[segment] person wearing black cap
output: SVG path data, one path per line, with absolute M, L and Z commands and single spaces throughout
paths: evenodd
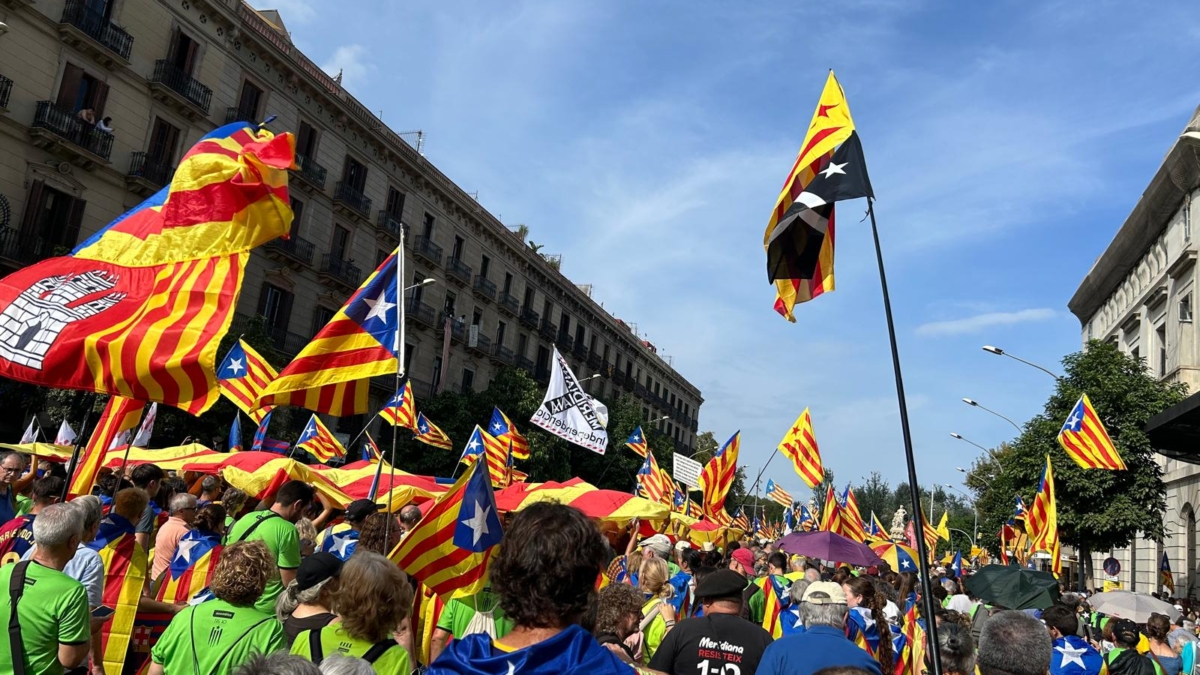
M 771 635 L 761 627 L 741 617 L 746 578 L 739 573 L 728 569 L 721 569 L 704 576 L 696 585 L 695 600 L 703 606 L 703 616 L 680 621 L 665 637 L 648 665 L 650 669 L 674 675 L 693 675 L 702 668 L 706 672 L 738 672 L 742 675 L 754 675 L 763 653 L 772 641 Z M 736 669 L 725 669 L 728 664 Z
M 331 612 L 332 598 L 338 587 L 338 580 L 343 562 L 331 553 L 319 552 L 305 558 L 298 569 L 296 577 L 279 597 L 276 603 L 276 616 L 282 623 L 286 641 L 290 645 L 301 631 L 319 629 L 329 624 L 337 616 Z
M 1103 656 L 1110 675 L 1162 675 L 1161 670 L 1156 663 L 1149 658 L 1139 653 L 1136 648 L 1140 640 L 1140 632 L 1136 623 L 1127 619 L 1120 619 L 1113 622 L 1112 629 L 1114 648 Z
M 363 522 L 372 514 L 378 511 L 381 507 L 371 499 L 359 499 L 353 501 L 347 506 L 342 524 L 331 526 L 322 532 L 318 542 L 318 550 L 322 552 L 331 553 L 344 563 L 355 551 Z

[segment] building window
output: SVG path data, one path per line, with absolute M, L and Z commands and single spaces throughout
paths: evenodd
M 1156 331 L 1158 354 L 1158 375 L 1160 378 L 1165 377 L 1167 369 L 1167 351 L 1166 330 L 1165 326 L 1160 326 Z
M 174 155 L 178 146 L 181 132 L 178 128 L 156 117 L 152 130 L 147 155 L 149 159 L 163 166 L 168 167 L 174 163 Z
M 56 247 L 74 247 L 77 242 L 86 201 L 75 198 L 65 193 L 46 186 L 43 181 L 32 181 L 27 200 L 17 245 L 21 251 L 38 260 L 50 257 Z
M 457 261 L 461 261 L 465 242 L 461 236 L 456 235 L 454 238 L 454 242 L 451 254 L 453 260 Z
M 270 284 L 264 284 L 260 297 L 259 308 L 259 314 L 264 317 L 268 332 L 275 333 L 286 331 L 289 325 L 290 316 L 294 295 L 289 292 Z
M 1181 298 L 1179 302 L 1179 321 L 1185 323 L 1190 323 L 1192 320 L 1192 315 L 1191 294 L 1189 293 Z
M 441 356 L 436 356 L 433 361 L 432 374 L 432 380 L 431 382 L 435 392 L 436 391 L 440 381 L 441 377 L 443 364 Z
M 507 294 L 511 294 L 514 276 L 510 273 L 506 272 L 505 275 L 503 288 L 503 292 Z
M 472 315 L 472 325 L 478 326 L 482 328 L 483 315 L 481 310 L 475 308 Z
M 70 63 L 65 66 L 56 103 L 57 107 L 67 110 L 74 113 L 84 109 L 91 109 L 97 121 L 102 119 L 109 89 L 106 83 L 85 72 L 83 68 Z
M 405 194 L 401 192 L 393 187 L 389 186 L 386 206 L 386 210 L 390 217 L 397 221 L 402 221 L 402 217 L 405 200 Z
M 404 358 L 404 372 L 408 373 L 410 369 L 412 360 L 417 346 L 410 343 L 406 343 L 406 350 Z
M 495 341 L 497 345 L 503 345 L 506 334 L 506 323 L 502 321 L 498 322 Z
M 538 379 L 544 379 L 549 377 L 550 371 L 550 362 L 551 354 L 549 349 L 543 346 L 538 345 L 537 356 L 535 372 Z
M 524 357 L 527 351 L 528 337 L 526 334 L 520 334 L 519 336 L 517 348 L 517 356 Z
M 193 75 L 198 49 L 198 43 L 177 28 L 174 29 L 167 61 L 184 74 L 189 76 Z
M 365 186 L 367 175 L 367 168 L 351 156 L 347 156 L 345 161 L 343 175 L 343 182 L 347 187 L 351 188 L 360 194 L 365 192 Z
M 335 225 L 330 247 L 330 254 L 334 259 L 344 260 L 349 248 L 349 242 L 350 234 L 349 230 L 343 227 Z
M 313 317 L 312 334 L 315 335 L 331 321 L 336 311 L 325 307 L 319 306 L 315 309 Z
M 264 94 L 263 90 L 248 80 L 244 81 L 239 99 L 238 109 L 239 117 L 243 119 L 254 120 L 260 120 L 260 110 L 262 101 Z
M 303 222 L 303 218 L 305 209 L 305 202 L 292 196 L 290 199 L 290 204 L 294 215 L 289 235 L 294 237 L 299 236 Z
M 318 133 L 316 129 L 302 120 L 298 126 L 296 146 L 296 154 L 301 157 L 314 160 L 317 149 Z
M 1140 355 L 1138 346 L 1131 349 L 1130 354 L 1131 358 L 1136 361 L 1140 361 Z
M 447 292 L 445 296 L 443 308 L 444 316 L 455 316 L 456 296 L 453 292 Z
M 488 274 L 490 267 L 490 258 L 484 254 L 481 259 L 479 270 L 479 276 L 485 279 L 488 278 Z
M 423 220 L 423 235 L 428 239 L 432 238 L 435 221 L 435 217 L 431 213 L 425 212 Z
M 578 348 L 583 347 L 585 342 L 585 326 L 581 323 L 577 323 L 575 333 L 575 343 Z M 594 339 L 593 341 L 593 347 L 594 345 Z
M 523 307 L 526 309 L 532 309 L 534 302 L 534 288 L 527 286 L 524 293 L 524 302 Z
M 424 287 L 421 282 L 423 281 L 423 275 L 419 272 L 415 272 L 413 276 L 412 284 L 415 288 L 413 288 L 410 302 L 414 305 L 420 305 L 424 290 Z
M 461 391 L 464 394 L 471 392 L 473 389 L 474 371 L 470 369 L 464 368 L 462 376 Z
M 377 249 L 374 266 L 377 269 L 390 254 L 391 252 L 385 249 Z

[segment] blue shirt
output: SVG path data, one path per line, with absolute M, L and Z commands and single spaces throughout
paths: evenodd
M 7 490 L 0 497 L 0 523 L 5 523 L 17 517 L 16 511 L 15 494 L 11 484 Z
M 828 626 L 815 626 L 798 635 L 785 636 L 773 642 L 765 651 L 757 671 L 757 675 L 810 675 L 824 668 L 836 666 L 846 666 L 864 669 L 875 675 L 882 675 L 878 662 L 846 637 L 844 632 Z

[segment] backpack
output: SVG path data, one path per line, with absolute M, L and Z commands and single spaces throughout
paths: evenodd
M 486 594 L 492 601 L 486 610 L 478 605 L 479 594 L 471 599 L 475 613 L 465 629 L 465 635 L 483 633 L 494 639 L 498 637 L 494 613 L 498 606 L 498 600 L 490 593 Z

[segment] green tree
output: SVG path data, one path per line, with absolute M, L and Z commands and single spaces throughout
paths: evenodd
M 889 524 L 891 515 L 895 510 L 894 495 L 889 483 L 878 471 L 873 471 L 862 483 L 854 487 L 854 491 L 863 519 L 869 521 L 872 513 L 876 514 L 885 527 Z
M 1014 495 L 1021 495 L 1029 504 L 1040 485 L 1047 455 L 1054 466 L 1059 533 L 1064 544 L 1076 544 L 1086 551 L 1126 547 L 1140 532 L 1144 539 L 1161 542 L 1164 534 L 1165 490 L 1160 469 L 1143 428 L 1149 418 L 1186 397 L 1185 384 L 1160 382 L 1148 373 L 1142 361 L 1123 354 L 1113 345 L 1093 340 L 1082 350 L 1063 359 L 1065 374 L 1039 414 L 1027 423 L 1022 434 L 1007 447 L 974 463 L 967 483 L 976 494 L 984 543 L 992 550 L 998 550 L 997 534 L 1001 525 L 1012 515 Z M 1056 441 L 1058 432 L 1082 393 L 1086 392 L 1129 470 L 1124 471 L 1084 470 L 1071 461 Z

